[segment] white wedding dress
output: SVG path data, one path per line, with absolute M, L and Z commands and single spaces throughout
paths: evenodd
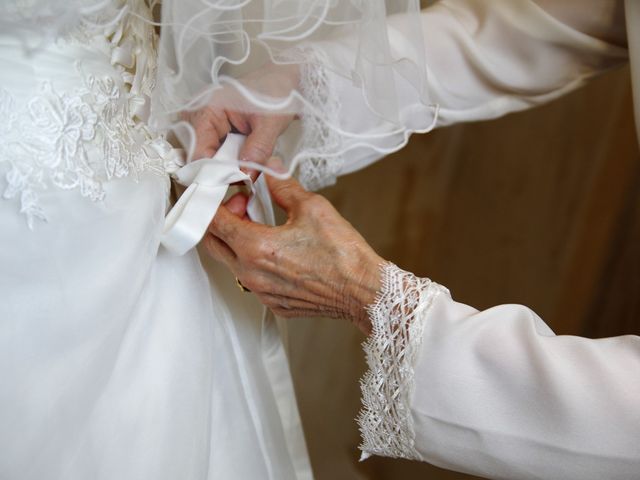
M 142 18 L 150 15 L 143 2 L 129 2 L 137 15 L 121 15 L 102 27 L 83 24 L 29 52 L 20 38 L 0 32 L 0 172 L 2 195 L 0 216 L 0 478 L 9 480 L 62 479 L 174 480 L 209 479 L 297 479 L 312 478 L 284 351 L 275 323 L 250 296 L 239 291 L 228 273 L 202 263 L 195 249 L 182 256 L 171 255 L 159 244 L 170 196 L 169 173 L 177 168 L 172 147 L 147 125 L 149 97 L 154 86 L 155 32 Z

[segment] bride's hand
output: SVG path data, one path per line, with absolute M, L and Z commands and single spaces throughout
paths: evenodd
M 271 227 L 251 222 L 245 215 L 246 198 L 240 195 L 233 196 L 225 206 L 220 207 L 204 241 L 210 254 L 217 260 L 226 264 L 236 277 L 276 314 L 284 317 L 323 316 L 348 318 L 367 334 L 370 330 L 370 324 L 365 307 L 373 302 L 380 285 L 380 264 L 385 261 L 376 254 L 363 238 L 333 207 L 324 197 L 306 191 L 295 179 L 278 180 L 268 175 L 267 180 L 273 198 L 288 213 L 288 220 L 283 226 Z M 268 166 L 278 170 L 282 164 L 271 161 Z
M 264 164 L 271 156 L 277 140 L 295 118 L 294 113 L 261 112 L 254 106 L 232 86 L 227 85 L 214 94 L 210 104 L 196 111 L 183 113 L 183 118 L 193 126 L 196 134 L 196 140 L 193 158 L 195 159 L 214 156 L 227 134 L 234 130 L 247 136 L 245 143 L 240 152 L 240 160 Z M 298 65 L 278 65 L 268 64 L 238 80 L 247 90 L 276 98 L 286 98 L 291 91 L 297 88 L 299 77 Z M 250 170 L 250 174 L 255 181 L 257 172 Z

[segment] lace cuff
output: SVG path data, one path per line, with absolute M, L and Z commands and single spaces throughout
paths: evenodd
M 340 125 L 340 104 L 336 90 L 335 79 L 326 66 L 330 63 L 326 53 L 319 48 L 311 46 L 305 46 L 294 49 L 288 53 L 287 57 L 300 62 L 301 67 L 299 85 L 300 91 L 307 102 L 301 114 L 302 140 L 300 151 L 308 152 L 305 158 L 300 162 L 298 172 L 298 179 L 307 190 L 317 190 L 335 183 L 338 174 L 344 162 L 344 158 L 341 152 L 341 139 L 335 128 Z
M 420 350 L 427 313 L 436 297 L 441 294 L 449 295 L 448 290 L 426 278 L 419 278 L 400 269 L 392 263 L 386 263 L 381 266 L 382 272 L 382 287 L 374 303 L 367 308 L 372 324 L 372 334 L 363 345 L 369 369 L 361 381 L 363 409 L 357 417 L 363 441 L 360 447 L 363 460 L 374 454 L 391 457 L 422 460 L 415 447 L 415 434 L 409 405 L 414 386 L 414 366 Z

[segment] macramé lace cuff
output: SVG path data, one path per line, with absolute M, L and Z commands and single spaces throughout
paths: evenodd
M 415 447 L 415 435 L 410 409 L 410 400 L 414 387 L 414 367 L 420 350 L 427 314 L 435 298 L 441 294 L 449 295 L 448 290 L 426 278 L 419 278 L 391 263 L 382 264 L 382 286 L 374 303 L 367 308 L 372 324 L 372 333 L 363 345 L 369 369 L 361 381 L 363 407 L 358 418 L 362 441 L 361 447 L 363 460 L 374 454 L 384 456 L 418 460 L 422 459 Z

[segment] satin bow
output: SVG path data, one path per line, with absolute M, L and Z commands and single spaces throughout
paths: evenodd
M 169 251 L 177 255 L 182 255 L 197 245 L 203 237 L 225 196 L 230 185 L 237 182 L 243 182 L 252 192 L 247 208 L 249 217 L 256 222 L 274 224 L 274 216 L 270 196 L 263 175 L 254 183 L 248 175 L 240 170 L 237 163 L 238 155 L 246 137 L 238 134 L 228 134 L 224 143 L 213 157 L 197 160 L 182 167 L 173 174 L 174 179 L 187 188 L 166 216 L 161 242 Z

